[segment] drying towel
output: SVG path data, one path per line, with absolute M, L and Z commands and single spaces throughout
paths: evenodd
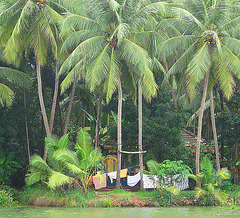
M 140 173 L 139 171 L 136 175 L 132 176 L 127 176 L 127 185 L 131 187 L 135 186 L 140 180 L 141 178 L 140 177 Z
M 128 169 L 127 168 L 120 171 L 120 178 L 124 178 L 128 175 L 127 174 Z
M 107 186 L 106 179 L 106 174 L 102 174 L 102 175 L 93 176 L 93 184 L 95 185 L 95 189 L 97 190 L 101 188 L 105 188 Z
M 113 179 L 116 179 L 117 177 L 117 171 L 113 171 L 115 172 L 111 172 L 107 174 L 109 176 L 111 183 L 113 183 Z
M 157 186 L 158 181 L 158 177 L 156 175 L 152 176 L 154 175 L 149 175 L 143 174 L 143 188 L 145 189 L 152 188 L 156 188 Z

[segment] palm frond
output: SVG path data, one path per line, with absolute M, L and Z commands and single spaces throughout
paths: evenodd
M 73 182 L 73 178 L 70 177 L 59 172 L 53 171 L 52 170 L 50 177 L 49 176 L 48 186 L 53 189 L 55 189 L 57 187 L 62 186 L 66 184 L 72 183 Z
M 179 73 L 186 69 L 189 63 L 192 58 L 192 56 L 195 52 L 197 48 L 196 43 L 198 42 L 193 43 L 183 54 L 182 54 L 180 58 L 177 59 L 177 60 L 170 69 L 167 75 L 168 76 L 175 75 L 173 74 Z
M 108 43 L 93 62 L 88 71 L 87 74 L 86 80 L 89 85 L 90 91 L 93 91 L 97 85 L 99 85 L 106 76 L 108 74 L 110 65 L 111 63 L 110 55 L 111 53 L 110 47 L 109 45 L 111 44 Z
M 209 49 L 207 44 L 205 43 L 197 52 L 192 59 L 188 65 L 187 72 L 188 77 L 187 84 L 188 89 L 190 97 L 194 97 L 193 96 L 195 93 L 195 89 L 197 84 L 204 79 L 206 72 L 210 70 L 211 63 L 211 59 Z
M 125 60 L 125 61 L 130 63 L 134 68 L 138 76 L 141 81 L 141 85 L 143 93 L 146 99 L 150 100 L 152 97 L 156 95 L 157 86 L 155 82 L 153 73 L 150 69 L 152 62 L 151 58 L 150 58 L 145 50 L 136 44 L 126 39 L 125 39 L 123 44 L 122 51 L 122 56 Z
M 236 72 L 238 73 L 239 66 L 235 64 L 239 63 L 238 62 L 240 63 L 240 62 L 236 56 L 229 50 L 224 47 L 223 50 L 223 55 L 218 58 L 218 60 L 216 60 L 217 65 L 218 63 L 217 69 L 219 70 L 215 71 L 215 73 L 216 77 L 219 82 L 220 88 L 227 99 L 229 99 L 232 95 L 235 86 L 235 82 L 234 79 L 232 75 L 232 72 Z M 235 59 L 232 59 L 234 55 Z
M 31 81 L 30 82 L 30 77 L 26 74 L 20 71 L 12 69 L 5 67 L 0 67 L 0 77 L 3 76 L 9 80 L 11 82 L 13 82 L 20 86 L 25 87 L 29 87 L 29 85 Z
M 79 166 L 79 161 L 76 153 L 72 151 L 66 149 L 64 150 L 59 150 L 55 151 L 54 156 L 54 157 L 56 160 L 66 162 L 74 165 Z
M 159 59 L 163 60 L 163 59 L 175 54 L 175 53 L 179 53 L 178 54 L 186 50 L 189 46 L 193 44 L 194 41 L 196 41 L 196 36 L 192 35 L 186 35 L 182 36 L 178 36 L 170 38 L 166 40 L 158 46 L 157 51 Z
M 110 63 L 109 72 L 105 81 L 105 90 L 107 95 L 106 96 L 106 100 L 108 104 L 110 100 L 112 95 L 116 89 L 120 76 L 120 69 L 118 61 L 118 58 L 116 56 L 116 51 L 115 53 L 114 48 L 112 48 L 111 57 L 110 56 L 111 60 Z
M 186 20 L 188 22 L 193 22 L 191 23 L 196 24 L 198 29 L 203 30 L 205 29 L 203 25 L 195 16 L 185 9 L 177 7 L 171 7 L 171 9 L 173 12 L 175 17 L 181 19 Z
M 29 186 L 36 183 L 40 181 L 46 180 L 47 176 L 46 177 L 46 173 L 39 171 L 37 172 L 33 172 L 26 174 L 25 183 L 26 181 L 27 186 Z
M 151 160 L 147 162 L 147 165 L 149 170 L 152 175 L 157 175 L 159 169 L 159 165 L 156 161 L 152 160 Z
M 84 40 L 86 41 L 81 42 L 71 54 L 65 61 L 61 67 L 60 71 L 59 72 L 59 76 L 63 74 L 64 72 L 68 72 L 73 67 L 82 59 L 84 58 L 89 59 L 89 62 L 96 56 L 96 52 L 97 54 L 99 53 L 103 50 L 106 45 L 107 44 L 105 39 L 101 36 L 97 36 Z M 90 63 L 86 63 L 89 64 L 91 64 Z
M 195 193 L 196 198 L 200 198 L 201 196 L 206 195 L 206 191 L 200 188 L 196 187 L 195 189 L 196 193 L 196 195 Z
M 50 168 L 44 160 L 38 155 L 33 155 L 30 160 L 30 165 L 38 168 L 41 170 L 48 172 L 52 171 L 51 170 Z
M 91 142 L 92 142 L 91 137 L 89 133 L 83 129 L 81 129 L 77 136 L 77 142 L 75 148 L 79 151 L 83 151 L 83 153 L 81 154 L 85 155 L 81 157 L 84 159 L 89 156 L 90 153 L 93 149 Z
M 0 104 L 1 106 L 5 106 L 7 107 L 11 106 L 13 101 L 13 97 L 14 93 L 13 92 L 10 88 L 5 85 L 1 83 L 0 84 Z

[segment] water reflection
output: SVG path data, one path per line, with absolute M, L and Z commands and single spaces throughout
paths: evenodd
M 27 207 L 22 208 L 14 208 L 0 209 L 0 217 L 23 218 L 58 218 L 73 218 L 77 217 L 96 218 L 120 218 L 125 217 L 129 218 L 133 217 L 142 218 L 154 218 L 165 217 L 169 218 L 182 217 L 187 218 L 198 217 L 202 218 L 209 217 L 240 217 L 240 210 L 235 210 L 227 209 L 216 207 L 188 207 L 166 208 L 47 208 Z

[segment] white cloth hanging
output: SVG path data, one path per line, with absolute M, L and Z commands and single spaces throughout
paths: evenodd
M 127 176 L 127 185 L 131 187 L 135 186 L 140 180 L 141 179 L 140 174 L 140 173 L 139 171 L 136 175 L 132 176 Z
M 112 183 L 113 183 L 113 179 L 116 179 L 117 177 L 117 171 L 115 171 L 113 172 L 107 173 L 107 175 L 108 175 L 111 182 Z
M 157 176 L 155 175 L 149 175 L 143 174 L 143 188 L 146 189 L 152 189 L 157 187 L 158 180 L 159 180 Z
M 160 183 L 159 185 L 160 185 L 163 187 L 169 187 L 171 183 L 171 179 L 170 176 L 165 177 L 159 182 L 159 178 L 155 175 L 149 175 L 143 174 L 143 185 L 144 189 L 156 188 L 158 183 Z M 184 178 L 181 174 L 177 174 L 173 176 L 173 180 L 174 180 L 172 183 L 173 186 L 177 185 L 178 186 L 180 190 L 185 190 L 189 188 L 189 186 L 187 174 Z M 163 181 L 164 179 L 164 183 Z

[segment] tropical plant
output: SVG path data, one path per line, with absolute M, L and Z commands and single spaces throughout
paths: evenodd
M 68 135 L 64 135 L 57 143 L 50 138 L 46 138 L 47 142 L 46 146 L 48 147 L 49 157 L 49 165 L 39 156 L 33 156 L 31 160 L 31 166 L 30 171 L 27 175 L 26 180 L 27 184 L 30 185 L 37 182 L 41 180 L 49 180 L 45 183 L 47 183 L 49 187 L 54 189 L 63 185 L 75 183 L 83 190 L 84 194 L 87 194 L 87 190 L 89 178 L 94 173 L 98 170 L 102 170 L 101 162 L 103 159 L 101 154 L 97 149 L 93 149 L 91 137 L 85 130 L 81 129 L 77 136 L 75 147 L 76 151 L 71 151 L 66 147 L 69 143 L 68 139 Z
M 12 69 L 5 67 L 0 67 L 0 76 L 1 80 L 15 83 L 20 86 L 24 87 L 28 87 L 30 82 L 30 77 L 24 73 L 17 70 Z M 6 85 L 2 83 L 0 83 L 0 105 L 2 106 L 6 106 L 8 107 L 12 105 L 14 93 L 11 88 Z
M 240 78 L 239 69 L 239 65 L 240 61 L 238 56 L 239 52 L 238 48 L 239 48 L 240 41 L 236 39 L 233 30 L 237 32 L 240 20 L 236 10 L 233 10 L 235 2 L 222 0 L 210 1 L 206 1 L 198 0 L 197 1 L 189 0 L 184 1 L 183 8 L 172 7 L 177 19 L 169 19 L 170 23 L 183 34 L 169 39 L 162 43 L 159 47 L 158 55 L 162 58 L 171 56 L 178 53 L 179 57 L 168 72 L 168 76 L 184 72 L 184 78 L 190 98 L 194 96 L 196 89 L 203 84 L 203 92 L 201 106 L 199 115 L 196 154 L 196 174 L 200 173 L 199 159 L 200 155 L 200 145 L 202 129 L 202 121 L 205 102 L 207 94 L 207 90 L 211 91 L 214 85 L 218 83 L 220 88 L 226 97 L 230 98 L 233 92 L 235 83 L 234 78 L 235 76 Z
M 63 89 L 68 87 L 76 77 L 79 81 L 82 77 L 85 77 L 91 92 L 99 85 L 103 83 L 105 88 L 107 102 L 109 102 L 114 91 L 118 88 L 119 97 L 118 102 L 118 166 L 117 187 L 120 188 L 121 149 L 122 150 L 121 134 L 122 104 L 122 85 L 126 85 L 128 89 L 133 95 L 135 92 L 135 87 L 139 80 L 144 96 L 149 99 L 156 95 L 156 85 L 152 71 L 152 61 L 145 49 L 138 45 L 134 37 L 134 34 L 141 31 L 146 19 L 152 15 L 152 13 L 158 11 L 164 13 L 166 10 L 166 4 L 161 2 L 151 3 L 150 5 L 148 1 L 134 1 L 136 0 L 126 1 L 115 0 L 111 1 L 92 0 L 88 1 L 84 1 L 80 4 L 80 8 L 76 5 L 75 11 L 67 14 L 61 25 L 62 33 L 69 35 L 62 47 L 62 51 L 68 50 L 72 51 L 60 69 L 60 73 L 69 72 L 62 85 Z
M 58 53 L 58 49 L 61 42 L 61 38 L 58 33 L 57 23 L 61 16 L 59 13 L 64 12 L 63 7 L 58 4 L 58 1 L 50 0 L 51 1 L 44 0 L 42 1 L 30 0 L 28 1 L 15 1 L 11 6 L 6 6 L 0 15 L 0 23 L 1 27 L 0 34 L 0 44 L 5 45 L 4 56 L 9 63 L 14 65 L 19 66 L 23 53 L 27 57 L 33 52 L 35 56 L 36 67 L 38 87 L 38 93 L 42 115 L 47 136 L 51 135 L 56 103 L 58 87 L 58 79 L 57 75 L 58 71 L 58 62 L 60 59 Z M 47 61 L 47 56 L 51 51 L 57 61 L 56 66 L 55 86 L 50 122 L 48 120 L 42 91 L 41 66 L 45 65 Z M 46 150 L 43 157 L 46 161 Z
M 147 162 L 147 164 L 149 171 L 152 175 L 157 175 L 159 179 L 158 184 L 159 182 L 159 186 L 173 186 L 174 182 L 178 182 L 184 179 L 191 171 L 191 170 L 188 166 L 183 164 L 183 161 L 174 161 L 166 160 L 161 163 L 157 163 L 156 161 L 152 160 L 151 160 Z M 178 173 L 179 175 L 176 179 L 175 177 Z
M 230 172 L 225 168 L 219 170 L 215 173 L 214 174 L 214 169 L 211 160 L 206 156 L 202 159 L 201 164 L 201 173 L 197 175 L 190 174 L 189 177 L 202 184 L 203 188 L 196 187 L 196 198 L 200 198 L 202 196 L 213 196 L 217 199 L 222 203 L 226 202 L 227 200 L 227 195 L 220 190 L 220 188 L 217 188 L 221 182 L 222 180 L 226 180 L 230 178 Z
M 4 184 L 9 185 L 11 184 L 11 181 L 10 176 L 18 170 L 21 166 L 15 161 L 14 160 L 15 154 L 14 152 L 10 152 L 8 155 L 4 155 L 4 152 L 1 152 L 0 155 L 0 185 Z

